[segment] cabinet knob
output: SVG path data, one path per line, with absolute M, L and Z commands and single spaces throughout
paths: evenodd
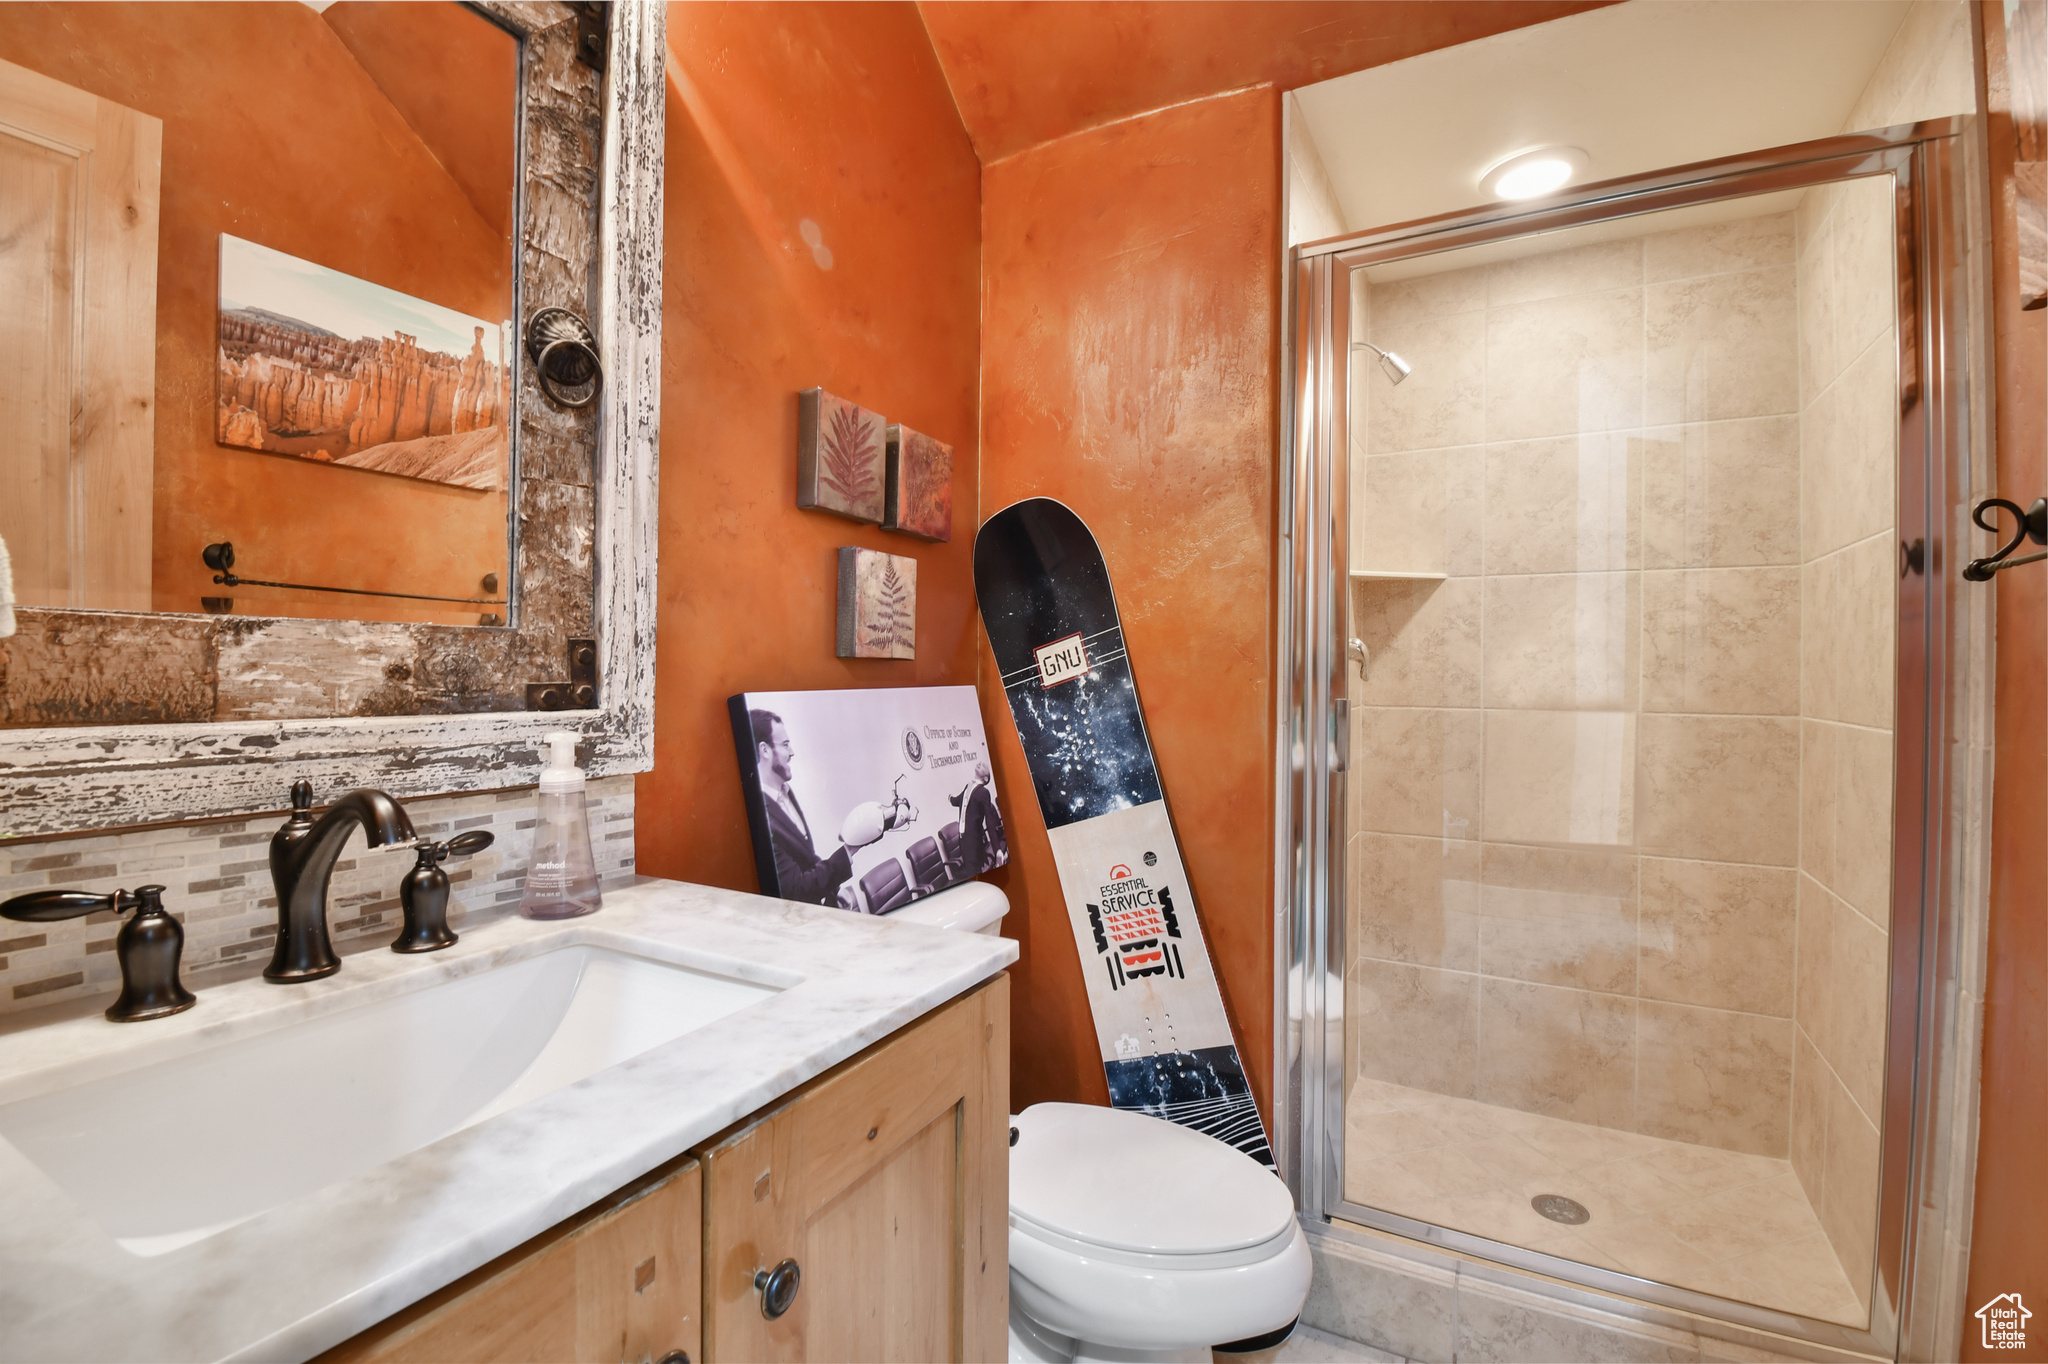
M 677 1349 L 668 1352 L 655 1361 L 655 1364 L 691 1364 L 690 1358 L 685 1350 Z
M 761 1295 L 761 1309 L 764 1317 L 773 1320 L 786 1313 L 795 1300 L 800 1284 L 800 1267 L 794 1259 L 785 1259 L 770 1269 L 756 1270 L 754 1285 Z

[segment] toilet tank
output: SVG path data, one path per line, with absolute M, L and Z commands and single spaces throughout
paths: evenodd
M 1008 908 L 1007 897 L 1001 889 L 985 882 L 967 881 L 904 906 L 885 916 L 892 919 L 913 921 L 933 926 L 996 936 L 1002 919 Z

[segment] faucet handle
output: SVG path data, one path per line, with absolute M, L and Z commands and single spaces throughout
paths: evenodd
M 491 831 L 478 829 L 459 834 L 443 842 L 422 840 L 416 846 L 421 864 L 435 864 L 450 857 L 467 856 L 481 852 L 494 843 L 496 837 Z
M 182 1012 L 196 1004 L 196 997 L 183 987 L 178 975 L 183 943 L 183 928 L 160 902 L 165 886 L 156 884 L 99 895 L 78 891 L 39 891 L 0 902 L 0 917 L 31 922 L 52 922 L 86 915 L 100 910 L 137 911 L 117 935 L 116 947 L 123 983 L 119 998 L 104 1013 L 115 1022 L 140 1021 Z
M 495 835 L 487 830 L 471 830 L 449 839 L 443 846 L 445 856 L 467 856 L 483 851 L 494 843 Z
M 117 1022 L 142 1021 L 183 1012 L 197 1003 L 196 997 L 182 985 L 179 974 L 184 938 L 182 926 L 161 904 L 162 885 L 144 885 L 133 894 L 135 913 L 121 929 L 116 945 L 123 982 L 119 997 L 105 1012 L 106 1018 Z
M 141 906 L 140 892 L 117 890 L 104 894 L 76 891 L 42 891 L 14 897 L 0 903 L 0 917 L 27 922 L 57 922 L 100 911 L 124 912 Z M 164 886 L 153 886 L 146 889 L 160 894 Z
M 446 915 L 451 880 L 438 864 L 447 857 L 473 855 L 494 843 L 493 833 L 479 829 L 459 834 L 442 843 L 423 839 L 416 844 L 417 862 L 401 881 L 399 894 L 405 922 L 391 948 L 394 952 L 413 953 L 433 951 L 453 945 L 459 938 L 447 925 Z

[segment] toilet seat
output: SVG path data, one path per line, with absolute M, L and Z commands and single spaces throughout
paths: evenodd
M 1013 1118 L 1010 1257 L 1013 1308 L 1045 1330 L 1069 1340 L 1129 1351 L 1195 1350 L 1284 1328 L 1298 1314 L 1310 1280 L 1310 1255 L 1287 1189 L 1274 1173 L 1221 1141 L 1142 1114 L 1081 1105 L 1042 1103 Z
M 1013 1213 L 1009 1219 L 1012 1232 L 1051 1249 L 1106 1265 L 1118 1265 L 1161 1273 L 1202 1269 L 1224 1269 L 1259 1263 L 1284 1252 L 1295 1229 L 1292 1219 L 1265 1242 L 1232 1250 L 1159 1253 L 1134 1252 L 1073 1238 L 1034 1223 Z
M 1192 1268 L 1190 1257 L 1231 1256 L 1270 1246 L 1294 1223 L 1294 1202 L 1274 1172 L 1219 1140 L 1146 1114 L 1087 1105 L 1046 1102 L 1011 1119 L 1018 1136 L 1011 1150 L 1010 1209 L 1013 1225 L 1055 1243 L 1149 1257 L 1164 1256 Z

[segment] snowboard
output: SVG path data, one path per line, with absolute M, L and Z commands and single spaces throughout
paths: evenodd
M 1049 498 L 1016 502 L 991 516 L 975 537 L 974 576 L 978 603 L 1046 825 L 1076 941 L 1113 1107 L 1146 1112 L 1219 1138 L 1271 1167 L 1274 1159 L 1225 1013 L 1161 786 L 1126 648 L 1107 566 L 1093 534 L 1071 509 Z

